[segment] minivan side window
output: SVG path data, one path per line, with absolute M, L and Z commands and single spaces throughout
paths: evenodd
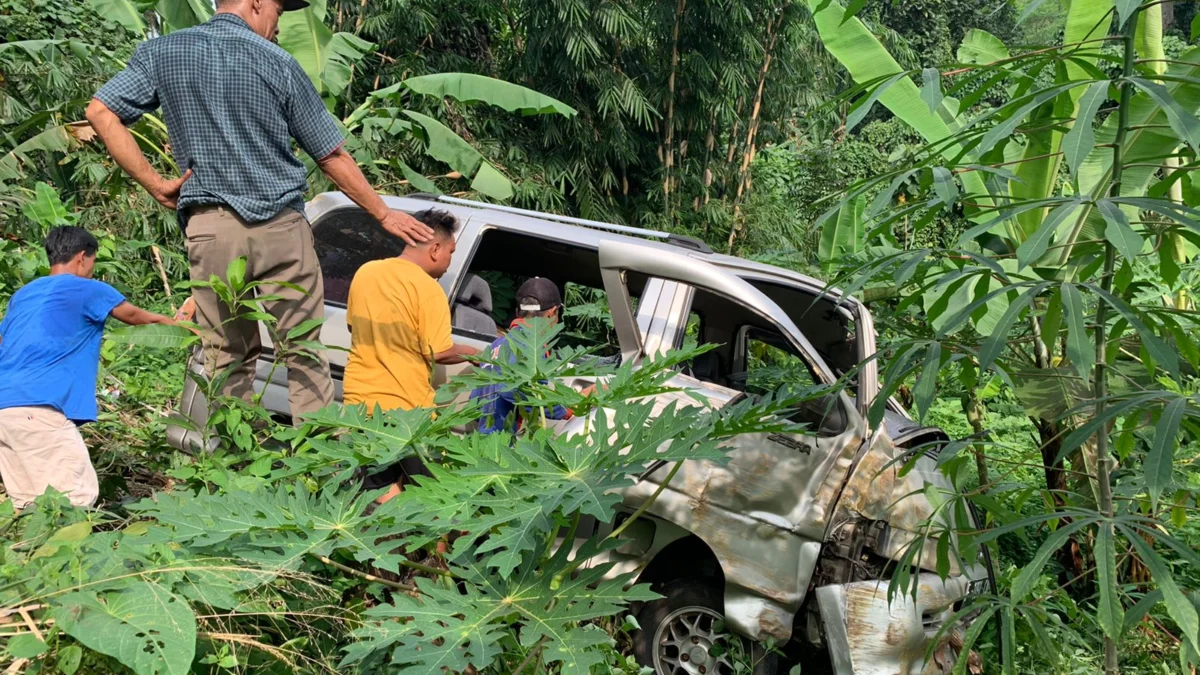
M 491 340 L 508 329 L 516 314 L 516 291 L 529 278 L 537 276 L 549 279 L 557 284 L 564 302 L 562 344 L 595 348 L 600 356 L 611 356 L 619 352 L 600 273 L 598 250 L 591 248 L 496 227 L 483 228 L 453 293 L 452 312 L 452 327 L 455 333 L 470 338 Z
M 698 317 L 697 342 L 701 345 L 711 344 L 716 346 L 686 365 L 684 372 L 704 381 L 744 392 L 750 397 L 763 396 L 785 388 L 801 390 L 817 386 L 821 382 L 804 357 L 797 353 L 791 342 L 774 326 L 738 303 L 702 289 L 696 289 L 691 310 Z M 821 436 L 836 436 L 845 431 L 848 420 L 839 397 L 831 394 L 804 403 L 787 416 L 794 421 L 806 424 L 811 433 Z
M 326 303 L 345 307 L 349 292 L 350 284 L 357 270 L 366 262 L 401 255 L 405 245 L 403 241 L 383 230 L 378 221 L 357 206 L 336 210 L 320 218 L 313 227 L 314 244 L 323 276 Z
M 817 383 L 808 367 L 801 358 L 788 350 L 783 336 L 776 332 L 747 327 L 743 337 L 743 350 L 741 355 L 742 371 L 734 376 L 740 380 L 743 391 L 758 395 L 765 395 L 776 391 L 783 387 L 804 388 L 815 387 Z

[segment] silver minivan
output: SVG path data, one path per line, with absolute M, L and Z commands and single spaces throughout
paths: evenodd
M 496 338 L 496 322 L 510 316 L 511 293 L 526 277 L 541 276 L 556 281 L 568 299 L 586 300 L 593 309 L 586 318 L 600 323 L 605 344 L 593 345 L 614 360 L 635 362 L 692 340 L 719 346 L 682 367 L 673 384 L 718 404 L 790 385 L 848 384 L 838 395 L 794 413 L 809 428 L 804 434 L 763 434 L 738 437 L 728 463 L 687 462 L 640 521 L 625 531 L 626 544 L 610 554 L 614 574 L 633 572 L 665 597 L 638 608 L 637 658 L 660 675 L 735 672 L 729 652 L 709 648 L 728 630 L 776 650 L 755 649 L 755 673 L 776 673 L 779 650 L 835 675 L 949 674 L 966 626 L 943 626 L 968 595 L 994 587 L 986 550 L 970 565 L 951 560 L 948 578 L 937 575 L 935 536 L 917 554 L 919 593 L 888 598 L 889 573 L 935 513 L 926 487 L 954 490 L 929 453 L 906 473 L 900 459 L 916 447 L 947 440 L 944 432 L 916 424 L 891 400 L 882 426 L 871 428 L 866 413 L 879 393 L 874 323 L 864 304 L 799 273 L 714 252 L 700 241 L 676 235 L 439 196 L 385 197 L 390 208 L 413 213 L 433 206 L 453 213 L 461 222 L 455 256 L 441 284 L 452 304 L 454 340 L 483 348 Z M 398 255 L 403 245 L 342 193 L 325 193 L 306 205 L 324 277 L 327 319 L 320 339 L 329 346 L 350 346 L 344 306 L 353 274 L 366 261 Z M 256 368 L 265 407 L 284 416 L 288 411 L 286 374 L 281 367 L 267 383 L 269 348 Z M 624 494 L 624 506 L 635 511 L 667 477 L 665 468 L 648 473 Z M 197 423 L 206 418 L 206 402 L 189 379 L 181 408 Z M 177 448 L 196 444 L 196 434 L 173 425 L 168 438 Z M 329 351 L 339 401 L 346 352 Z M 437 384 L 467 366 L 438 367 Z M 934 530 L 952 526 L 940 510 Z

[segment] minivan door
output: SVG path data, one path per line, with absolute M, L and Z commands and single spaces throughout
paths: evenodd
M 704 539 L 721 562 L 727 579 L 727 600 L 741 589 L 772 589 L 774 601 L 797 606 L 804 597 L 836 497 L 866 434 L 865 422 L 846 393 L 840 391 L 826 397 L 828 424 L 811 425 L 804 432 L 793 434 L 751 434 L 733 439 L 729 462 L 687 461 L 649 510 Z M 733 356 L 721 357 L 727 371 L 735 361 L 746 362 L 745 346 L 756 339 L 802 361 L 816 384 L 831 385 L 837 379 L 790 319 L 776 304 L 746 281 L 711 264 L 657 246 L 605 240 L 599 250 L 602 276 L 623 358 L 637 362 L 650 356 L 635 317 L 630 286 L 655 278 L 692 287 L 692 301 L 675 320 L 686 323 L 690 314 L 699 310 L 700 342 L 708 335 L 729 336 L 718 348 Z M 686 369 L 671 384 L 732 400 L 753 394 L 735 377 L 702 377 L 700 364 L 694 362 L 690 376 Z M 635 507 L 653 494 L 667 473 L 658 469 L 625 493 L 626 506 Z

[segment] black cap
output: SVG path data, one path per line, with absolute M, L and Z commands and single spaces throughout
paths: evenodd
M 518 309 L 522 311 L 544 312 L 562 304 L 561 294 L 556 284 L 548 279 L 541 277 L 532 277 L 522 284 L 517 293 Z M 528 299 L 535 299 L 537 304 L 530 304 Z
M 306 9 L 310 4 L 308 0 L 282 0 L 283 11 L 291 11 Z

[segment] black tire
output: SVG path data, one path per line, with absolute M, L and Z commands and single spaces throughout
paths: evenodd
M 663 598 L 645 603 L 636 616 L 641 629 L 632 635 L 634 656 L 641 665 L 655 668 L 655 675 L 688 675 L 699 672 L 698 661 L 691 654 L 701 653 L 707 675 L 732 675 L 733 670 L 728 661 L 720 662 L 721 657 L 708 657 L 707 652 L 707 640 L 704 635 L 710 633 L 728 635 L 728 631 L 712 631 L 712 620 L 723 620 L 723 598 L 719 589 L 703 581 L 683 579 L 669 582 L 655 589 Z M 776 675 L 778 667 L 778 656 L 768 652 L 758 643 L 743 639 L 743 644 L 750 644 L 750 659 L 755 665 L 752 675 Z M 676 640 L 695 644 L 684 653 L 668 644 Z M 689 639 L 681 635 L 681 630 L 688 630 L 693 634 Z M 676 630 L 672 633 L 671 626 L 666 624 L 674 624 Z M 658 661 L 654 658 L 661 648 Z

